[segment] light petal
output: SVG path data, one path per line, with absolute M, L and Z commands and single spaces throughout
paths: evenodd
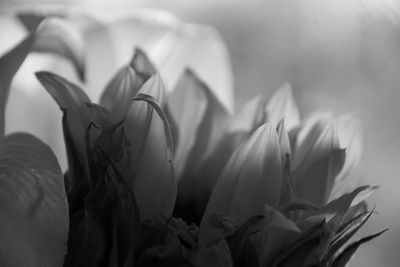
M 228 113 L 224 107 L 212 93 L 207 86 L 190 70 L 186 70 L 179 83 L 178 86 L 170 96 L 167 108 L 177 127 L 177 148 L 175 154 L 175 160 L 177 175 L 179 181 L 178 200 L 176 208 L 177 213 L 186 220 L 199 222 L 206 206 L 209 196 L 216 181 L 230 154 L 225 157 L 215 154 L 215 150 L 219 145 L 222 140 L 222 135 L 228 119 Z
M 335 181 L 335 178 L 342 168 L 345 159 L 345 155 L 344 151 L 340 149 L 336 130 L 334 126 L 330 125 L 325 128 L 314 142 L 311 148 L 305 156 L 300 166 L 294 171 L 294 181 L 296 188 L 297 197 L 310 201 L 317 206 L 326 204 L 328 200 Z
M 15 47 L 0 58 L 0 78 L 1 76 L 0 85 L 0 137 L 4 136 L 5 132 L 5 111 L 10 89 L 11 82 L 15 74 L 18 70 L 28 54 L 34 42 L 35 38 L 35 31 L 34 31 L 29 35 Z
M 298 133 L 296 137 L 295 144 L 293 147 L 293 159 L 291 165 L 292 169 L 295 170 L 302 164 L 308 163 L 309 164 L 313 164 L 308 157 L 315 144 L 322 134 L 327 128 L 333 124 L 332 117 L 330 113 L 314 113 L 305 119 L 301 126 Z M 316 154 L 313 160 L 318 159 L 319 154 Z M 323 149 L 323 147 L 320 148 Z
M 139 208 L 142 221 L 148 219 L 161 215 L 168 217 L 171 216 L 175 204 L 177 187 L 173 169 L 172 156 L 171 137 L 169 133 L 169 127 L 164 114 L 154 99 L 149 96 L 139 95 L 139 98 L 132 102 L 125 119 L 126 136 L 130 144 L 130 166 L 126 177 L 133 190 Z
M 273 122 L 276 126 L 284 117 L 285 121 L 285 128 L 289 131 L 299 124 L 300 121 L 299 112 L 293 96 L 292 89 L 289 83 L 286 83 L 278 89 L 270 100 L 267 106 L 268 117 L 268 121 Z
M 336 121 L 341 148 L 345 149 L 346 159 L 343 167 L 339 174 L 336 176 L 334 187 L 331 194 L 330 199 L 331 200 L 335 199 L 344 194 L 350 192 L 360 185 L 361 176 L 358 175 L 359 168 L 359 164 L 361 160 L 363 139 L 361 121 L 355 114 L 346 114 L 339 117 Z
M 204 244 L 221 234 L 217 229 L 212 229 L 209 223 L 212 216 L 217 215 L 230 216 L 238 226 L 251 216 L 262 214 L 264 205 L 276 206 L 279 200 L 281 181 L 281 170 L 280 153 L 278 137 L 275 128 L 270 124 L 265 124 L 257 129 L 252 136 L 238 148 L 236 150 L 230 159 L 223 173 L 217 182 L 211 196 L 200 225 L 199 240 L 200 244 Z
M 68 215 L 68 207 L 64 185 L 63 175 L 55 157 L 49 147 L 33 136 L 19 133 L 7 136 L 0 141 L 0 234 L 2 238 L 0 245 L 0 266 L 62 266 L 66 252 L 69 220 Z
M 79 30 L 67 21 L 63 19 L 52 17 L 44 20 L 39 26 L 37 32 L 37 37 L 33 46 L 32 51 L 39 52 L 49 52 L 63 57 L 70 60 L 74 65 L 80 79 L 84 81 L 85 75 L 85 71 L 84 52 L 85 54 L 84 39 Z
M 139 86 L 137 86 L 137 79 L 135 73 L 131 67 L 125 66 L 119 70 L 107 85 L 101 96 L 99 104 L 111 112 L 115 118 L 118 122 L 125 114 L 131 103 L 131 100 L 136 94 L 139 89 Z
M 201 81 L 197 77 L 192 71 L 186 70 L 173 93 L 170 96 L 168 102 L 168 109 L 177 126 L 178 142 L 175 154 L 175 162 L 177 177 L 182 177 L 186 166 L 189 170 L 193 168 L 193 160 L 199 162 L 209 144 L 207 139 L 211 131 L 214 130 L 212 118 L 218 117 L 218 114 L 213 113 L 224 111 L 216 105 L 219 103 L 213 99 L 206 85 Z M 196 146 L 196 142 L 204 144 L 200 147 Z M 196 154 L 194 159 L 190 160 L 191 154 Z M 208 124 L 205 129 L 204 123 Z M 220 128 L 217 124 L 215 128 Z
M 89 47 L 87 60 L 88 64 L 88 81 L 93 91 L 89 95 L 96 100 L 100 93 L 94 91 L 111 78 L 111 74 L 126 63 L 126 59 L 130 57 L 133 47 L 140 47 L 145 51 L 159 72 L 166 86 L 167 92 L 172 92 L 185 68 L 190 67 L 209 85 L 212 91 L 228 111 L 233 112 L 233 78 L 229 55 L 226 46 L 216 30 L 210 27 L 183 23 L 179 19 L 164 11 L 152 9 L 139 9 L 115 16 L 105 13 L 76 16 L 71 15 L 69 19 L 83 31 L 86 38 L 87 47 Z M 108 64 L 97 64 L 100 55 Z

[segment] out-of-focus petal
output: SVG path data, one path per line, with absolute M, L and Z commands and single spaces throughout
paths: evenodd
M 251 216 L 262 214 L 264 205 L 276 206 L 279 200 L 281 181 L 281 163 L 279 143 L 275 127 L 270 124 L 265 124 L 257 129 L 234 153 L 230 159 L 223 173 L 217 182 L 211 196 L 200 225 L 199 240 L 200 244 L 204 244 L 216 237 L 221 235 L 220 230 L 210 227 L 210 219 L 215 215 L 224 215 L 232 218 L 238 226 Z
M 289 83 L 286 83 L 278 89 L 270 100 L 267 106 L 268 117 L 268 121 L 273 122 L 276 126 L 284 117 L 285 121 L 285 128 L 289 131 L 299 124 L 300 121 L 299 112 L 293 96 L 292 89 Z
M 7 136 L 0 141 L 0 229 L 2 240 L 0 244 L 0 266 L 62 266 L 66 252 L 69 220 L 68 215 L 68 207 L 64 185 L 63 175 L 55 157 L 48 146 L 32 136 L 20 133 Z
M 69 59 L 74 65 L 80 79 L 84 81 L 85 71 L 84 52 L 85 54 L 84 40 L 81 32 L 67 21 L 59 18 L 47 18 L 39 26 L 37 32 L 37 37 L 33 46 L 32 50 L 36 52 L 49 52 Z
M 234 148 L 235 148 L 256 129 L 261 125 L 265 123 L 267 119 L 266 107 L 266 103 L 265 99 L 261 96 L 256 96 L 245 104 L 239 112 L 233 116 L 228 126 L 227 133 L 232 139 L 233 137 Z
M 131 185 L 140 211 L 141 219 L 146 220 L 160 215 L 171 216 L 175 204 L 177 187 L 173 169 L 172 154 L 172 150 L 169 130 L 165 115 L 153 98 L 149 96 L 139 95 L 139 98 L 133 101 L 126 115 L 125 122 L 126 135 L 130 146 L 130 161 L 128 173 L 126 174 L 127 182 Z M 149 80 L 144 86 L 148 83 L 153 81 Z
M 0 137 L 4 136 L 5 130 L 5 112 L 6 106 L 8 99 L 11 82 L 15 74 L 18 70 L 23 62 L 30 51 L 34 42 L 35 38 L 36 30 L 35 30 L 29 35 L 21 42 L 0 58 L 0 78 L 1 76 L 0 85 Z
M 90 14 L 75 16 L 69 16 L 69 20 L 80 28 L 84 33 L 87 45 L 90 49 L 87 56 L 88 68 L 88 80 L 90 88 L 98 88 L 107 81 L 116 70 L 125 64 L 126 59 L 130 57 L 133 47 L 140 47 L 145 51 L 159 72 L 166 85 L 167 93 L 172 91 L 185 68 L 190 67 L 209 85 L 212 91 L 228 111 L 233 112 L 233 80 L 229 54 L 226 46 L 216 30 L 211 27 L 184 23 L 172 15 L 164 11 L 152 9 L 138 9 L 124 14 Z M 100 94 L 94 91 L 88 94 L 96 100 Z M 107 64 L 97 64 L 99 56 L 107 62 Z
M 362 147 L 363 141 L 361 121 L 355 114 L 345 114 L 336 119 L 336 123 L 338 131 L 339 140 L 341 148 L 345 149 L 346 159 L 342 169 L 335 179 L 335 184 L 330 197 L 330 200 L 336 199 L 343 194 L 354 190 L 360 183 L 361 176 L 358 176 L 358 171 L 362 153 Z
M 134 55 L 130 63 L 130 65 L 134 70 L 137 75 L 141 77 L 143 83 L 149 78 L 157 73 L 157 71 L 147 56 L 144 51 L 137 47 L 135 49 Z

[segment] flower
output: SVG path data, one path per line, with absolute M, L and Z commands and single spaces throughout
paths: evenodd
M 47 15 L 46 31 L 41 34 L 33 48 L 33 52 L 53 52 L 58 49 L 56 58 L 45 53 L 31 53 L 18 72 L 14 80 L 7 108 L 6 131 L 9 133 L 19 131 L 29 132 L 42 139 L 52 147 L 64 170 L 66 169 L 66 159 L 62 136 L 62 130 L 58 123 L 61 117 L 57 111 L 57 107 L 43 90 L 32 73 L 42 70 L 50 70 L 84 87 L 89 97 L 97 102 L 101 94 L 101 89 L 111 79 L 113 74 L 123 66 L 131 56 L 134 47 L 140 47 L 148 56 L 159 72 L 168 92 L 173 90 L 182 71 L 188 66 L 192 69 L 213 88 L 219 88 L 214 92 L 229 112 L 233 112 L 233 81 L 230 60 L 226 46 L 216 31 L 209 26 L 186 23 L 165 11 L 154 9 L 137 9 L 120 13 L 80 11 L 80 10 L 39 7 L 35 10 L 16 10 L 18 17 L 13 12 L 1 17 L 1 31 L 8 35 L 0 52 L 7 50 L 27 35 L 26 27 L 30 30 Z M 30 118 L 32 113 L 45 119 L 33 122 Z M 108 64 L 99 64 L 99 59 Z M 51 135 L 48 128 L 52 129 Z
M 196 70 L 184 69 L 173 91 L 164 85 L 163 75 L 140 48 L 108 82 L 98 104 L 94 104 L 80 86 L 56 74 L 45 71 L 37 72 L 36 77 L 62 111 L 62 124 L 69 167 L 62 182 L 62 174 L 53 154 L 47 146 L 29 134 L 4 135 L 1 130 L 0 146 L 0 196 L 3 200 L 0 211 L 5 215 L 2 228 L 7 244 L 0 247 L 0 254 L 9 256 L 0 259 L 4 265 L 63 266 L 99 265 L 115 266 L 346 266 L 360 245 L 382 234 L 385 230 L 351 243 L 347 243 L 372 215 L 364 201 L 376 187 L 361 186 L 355 176 L 361 150 L 359 122 L 352 114 L 333 119 L 330 114 L 314 114 L 301 121 L 289 83 L 283 85 L 269 101 L 258 95 L 233 116 L 221 94 L 200 78 Z M 68 57 L 79 69 L 82 64 L 69 39 L 60 37 L 55 30 L 60 24 L 46 24 L 45 20 L 40 26 L 0 59 L 0 91 L 3 101 L 0 114 L 3 118 L 11 80 L 29 52 L 38 48 Z M 48 45 L 40 40 L 56 40 Z M 18 257 L 19 247 L 24 257 Z

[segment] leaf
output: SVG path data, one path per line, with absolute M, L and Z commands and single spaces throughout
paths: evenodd
M 61 266 L 66 253 L 69 221 L 68 214 L 68 207 L 62 173 L 55 157 L 49 147 L 33 136 L 21 133 L 16 133 L 0 139 L 0 220 L 2 241 L 0 243 L 0 266 Z
M 236 224 L 240 225 L 251 216 L 263 214 L 264 205 L 276 206 L 279 200 L 281 181 L 281 170 L 280 153 L 278 139 L 275 127 L 269 124 L 265 124 L 259 128 L 234 152 L 226 166 L 224 171 L 215 186 L 202 219 L 200 226 L 199 239 L 200 244 L 204 244 L 222 234 L 216 229 L 212 229 L 209 224 L 210 218 L 214 215 L 223 215 L 231 217 Z
M 159 215 L 170 217 L 175 204 L 177 187 L 173 168 L 172 147 L 171 135 L 169 129 L 168 122 L 160 106 L 151 96 L 139 94 L 132 103 L 126 115 L 125 122 L 126 135 L 130 146 L 130 167 L 128 171 L 124 176 L 127 180 L 127 183 L 131 186 L 137 201 L 142 220 L 149 219 Z
M 360 240 L 355 242 L 350 245 L 333 261 L 332 266 L 333 267 L 346 267 L 349 262 L 356 252 L 361 245 L 374 239 L 382 234 L 388 230 L 389 229 L 386 229 L 382 231 L 372 235 L 370 235 L 361 239 Z
M 275 93 L 270 100 L 266 108 L 268 116 L 268 121 L 274 123 L 276 126 L 283 118 L 285 122 L 285 128 L 289 131 L 299 124 L 300 122 L 299 112 L 292 93 L 292 89 L 289 83 L 286 83 L 280 87 Z
M 83 36 L 79 30 L 66 20 L 60 18 L 53 17 L 49 18 L 46 18 L 39 26 L 37 30 L 37 37 L 32 48 L 32 51 L 37 52 L 49 52 L 64 57 L 72 62 L 77 72 L 78 76 L 81 80 L 85 80 L 85 65 L 84 58 L 85 48 Z
M 30 51 L 33 44 L 35 40 L 35 36 L 36 30 L 33 30 L 29 35 L 16 46 L 11 50 L 5 54 L 0 58 L 0 78 L 1 76 L 0 85 L 0 138 L 4 136 L 5 132 L 5 113 L 11 82 L 15 74 L 18 70 L 23 62 Z

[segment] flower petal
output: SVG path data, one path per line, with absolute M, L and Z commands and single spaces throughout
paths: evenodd
M 333 125 L 332 117 L 330 113 L 314 113 L 304 120 L 300 128 L 296 137 L 295 144 L 293 147 L 293 158 L 291 166 L 294 171 L 302 164 L 309 165 L 313 163 L 316 159 L 320 158 L 318 153 L 314 154 L 313 158 L 309 158 L 311 150 L 315 147 L 320 150 L 324 150 L 324 146 L 317 146 L 315 144 L 322 135 L 324 131 L 328 128 Z M 340 141 L 334 141 L 338 143 Z M 318 142 L 321 143 L 321 141 Z M 336 145 L 339 146 L 339 144 Z
M 262 266 L 270 266 L 272 262 L 277 256 L 280 251 L 288 244 L 292 241 L 299 235 L 300 231 L 293 221 L 286 218 L 283 214 L 271 207 L 265 204 L 264 211 L 264 218 L 261 223 L 261 230 L 253 235 L 252 240 Z
M 215 215 L 223 215 L 231 217 L 238 226 L 251 216 L 263 213 L 263 208 L 265 204 L 276 206 L 279 200 L 281 181 L 281 161 L 278 137 L 275 128 L 270 124 L 264 124 L 255 131 L 234 153 L 231 157 L 223 173 L 217 182 L 211 196 L 206 210 L 202 219 L 200 227 L 199 240 L 200 244 L 206 243 L 215 237 L 221 234 L 217 229 L 212 229 L 209 224 L 211 217 Z
M 310 201 L 316 205 L 323 205 L 327 203 L 337 175 L 339 173 L 343 166 L 345 158 L 345 152 L 339 148 L 338 140 L 336 131 L 333 126 L 327 126 L 315 142 L 312 147 L 303 160 L 303 163 L 298 167 L 294 173 L 294 180 L 296 188 L 297 197 Z
M 10 89 L 11 82 L 15 74 L 18 70 L 28 54 L 34 42 L 35 38 L 35 34 L 36 30 L 27 36 L 27 37 L 11 50 L 4 55 L 0 59 L 0 78 L 1 76 L 0 85 L 0 137 L 4 136 L 5 130 L 5 111 Z
M 172 149 L 169 128 L 165 115 L 160 107 L 151 96 L 139 95 L 132 103 L 126 115 L 125 121 L 126 135 L 130 144 L 130 166 L 126 178 L 132 187 L 140 212 L 142 221 L 148 219 L 161 215 L 168 217 L 171 216 L 175 203 L 177 190 L 172 161 Z
M 70 60 L 74 65 L 80 79 L 85 80 L 85 68 L 84 55 L 85 51 L 84 46 L 84 40 L 80 31 L 66 20 L 59 18 L 52 17 L 44 20 L 39 26 L 37 30 L 37 37 L 31 51 L 38 52 L 49 52 L 63 57 Z
M 195 221 L 199 222 L 202 214 L 206 206 L 208 198 L 223 166 L 229 156 L 222 158 L 217 155 L 213 154 L 215 149 L 219 145 L 228 117 L 228 112 L 204 83 L 198 79 L 197 75 L 190 70 L 186 70 L 177 87 L 170 96 L 167 108 L 177 127 L 177 148 L 175 154 L 175 164 L 179 181 L 178 200 L 176 210 L 178 214 L 188 221 Z
M 270 100 L 267 106 L 268 117 L 268 121 L 272 122 L 276 125 L 285 117 L 285 128 L 289 131 L 299 124 L 300 121 L 299 112 L 293 96 L 292 89 L 289 83 L 286 83 L 278 89 Z
M 81 181 L 85 181 L 90 178 L 86 153 L 86 133 L 90 124 L 93 123 L 100 127 L 109 122 L 104 115 L 108 115 L 106 110 L 91 103 L 89 99 L 83 90 L 74 84 L 57 75 L 47 72 L 37 72 L 36 76 L 64 113 L 63 122 L 63 128 L 66 145 L 69 173 L 72 180 L 77 179 Z M 76 182 L 72 182 L 72 188 Z
M 336 199 L 345 193 L 350 192 L 360 185 L 361 176 L 358 176 L 359 164 L 361 160 L 363 139 L 361 122 L 359 118 L 353 114 L 346 114 L 339 117 L 336 121 L 338 132 L 339 140 L 341 148 L 345 149 L 346 159 L 343 168 L 337 176 L 335 182 L 330 198 L 330 200 Z
M 66 252 L 69 220 L 68 215 L 68 207 L 64 185 L 63 175 L 55 157 L 49 147 L 34 137 L 27 134 L 18 133 L 10 135 L 0 140 L 0 230 L 2 238 L 0 245 L 0 266 L 62 266 Z
M 185 68 L 190 67 L 208 84 L 213 92 L 226 109 L 233 113 L 233 78 L 230 59 L 226 45 L 215 29 L 207 26 L 188 24 L 184 23 L 166 11 L 151 9 L 137 9 L 115 16 L 105 13 L 91 14 L 84 16 L 69 16 L 70 20 L 81 28 L 85 36 L 89 54 L 87 58 L 88 65 L 88 79 L 93 88 L 98 88 L 110 78 L 110 74 L 125 64 L 126 58 L 130 57 L 133 47 L 139 47 L 143 49 L 160 74 L 166 86 L 167 92 L 172 92 Z M 107 56 L 107 64 L 97 64 L 99 56 Z M 98 97 L 93 93 L 94 100 Z
M 219 101 L 214 96 L 207 86 L 190 70 L 186 70 L 178 86 L 169 98 L 168 108 L 178 128 L 178 142 L 175 154 L 175 160 L 178 179 L 183 178 L 187 179 L 194 178 L 198 178 L 200 171 L 206 171 L 201 167 L 203 162 L 208 159 L 220 140 L 228 117 L 228 113 Z M 210 175 L 199 175 L 205 177 L 209 177 Z

